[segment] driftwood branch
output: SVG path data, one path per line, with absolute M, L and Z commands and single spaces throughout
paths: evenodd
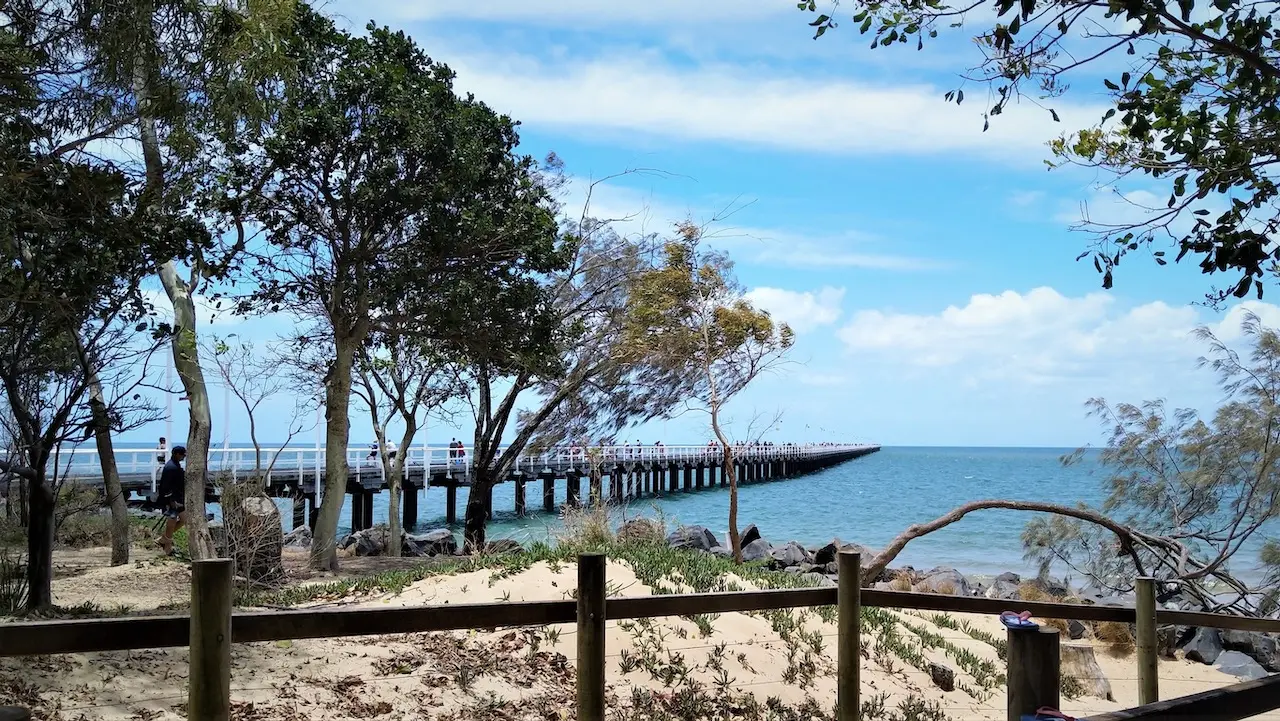
M 1078 519 L 1103 527 L 1116 535 L 1122 547 L 1141 569 L 1136 551 L 1137 547 L 1163 546 L 1158 539 L 1137 531 L 1098 512 L 1089 509 L 1049 503 L 990 499 L 966 503 L 929 522 L 910 526 L 896 537 L 886 548 L 871 561 L 864 572 L 866 578 L 876 578 L 896 558 L 910 541 L 941 529 L 959 521 L 974 511 L 997 509 L 1048 513 Z

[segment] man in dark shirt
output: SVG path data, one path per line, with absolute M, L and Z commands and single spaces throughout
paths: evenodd
M 185 459 L 186 451 L 184 446 L 178 445 L 173 448 L 171 458 L 164 466 L 160 477 L 157 501 L 166 520 L 163 536 L 157 542 L 165 553 L 171 555 L 173 551 L 173 536 L 185 523 L 184 495 L 185 491 L 185 472 L 181 464 Z

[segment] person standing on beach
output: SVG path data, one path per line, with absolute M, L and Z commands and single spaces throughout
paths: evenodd
M 166 555 L 173 555 L 173 535 L 185 524 L 186 516 L 183 502 L 185 489 L 185 472 L 181 464 L 185 460 L 186 450 L 184 446 L 178 445 L 173 448 L 172 455 L 162 470 L 159 485 L 157 502 L 165 519 L 165 528 L 162 536 L 156 541 Z

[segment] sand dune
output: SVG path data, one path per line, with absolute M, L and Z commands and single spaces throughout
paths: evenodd
M 572 719 L 576 628 L 568 624 L 555 627 L 236 645 L 233 654 L 233 693 L 237 719 Z M 675 618 L 608 623 L 607 674 L 613 707 L 628 708 L 637 690 L 673 695 L 696 686 L 707 699 L 731 691 L 751 694 L 762 703 L 772 696 L 793 709 L 810 702 L 829 713 L 835 702 L 835 620 L 811 609 L 757 614 L 733 613 L 695 620 Z M 992 617 L 881 611 L 864 631 L 863 698 L 892 719 L 899 704 L 926 702 L 952 719 L 1000 719 L 1004 717 L 1003 666 L 996 648 L 981 638 L 1003 636 L 1003 627 Z M 33 705 L 42 719 L 182 719 L 188 654 L 183 649 L 6 660 L 0 663 L 0 699 Z M 346 600 L 351 605 L 374 607 L 570 599 L 577 580 L 574 565 L 539 563 L 518 574 L 482 571 L 428 578 L 394 595 Z M 173 602 L 189 581 L 189 572 L 178 563 L 146 563 L 121 569 L 84 568 L 56 580 L 55 595 L 59 603 L 127 604 L 140 611 Z M 1094 654 L 1113 691 L 1114 701 L 1088 696 L 1064 702 L 1065 711 L 1077 716 L 1136 704 L 1136 664 L 1134 658 L 1115 658 L 1099 647 Z M 1162 697 L 1186 695 L 1237 681 L 1209 667 L 1180 660 L 1160 663 Z M 644 596 L 654 593 L 624 562 L 612 561 L 607 569 L 611 596 Z M 916 655 L 954 670 L 956 689 L 945 693 L 936 686 Z M 678 580 L 671 580 L 667 590 L 679 590 Z

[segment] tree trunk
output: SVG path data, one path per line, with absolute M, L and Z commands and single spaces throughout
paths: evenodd
M 51 589 L 55 520 L 55 498 L 44 477 L 43 469 L 37 469 L 37 478 L 29 483 L 28 563 L 27 568 L 28 598 L 27 611 L 48 611 L 52 606 L 52 593 Z
M 388 520 L 389 532 L 389 539 L 387 547 L 387 555 L 393 557 L 401 556 L 403 530 L 399 510 L 400 506 L 401 474 L 401 466 L 399 462 L 393 460 L 390 464 L 390 471 L 387 478 L 389 500 L 389 516 Z
M 713 402 L 710 409 L 712 429 L 723 450 L 722 457 L 722 472 L 728 480 L 730 492 L 729 502 L 728 533 L 734 560 L 739 564 L 743 563 L 740 533 L 738 527 L 738 491 L 733 449 L 727 440 L 719 424 L 719 409 L 717 404 Z
M 408 457 L 416 432 L 416 418 L 402 411 L 401 417 L 405 424 L 405 430 L 395 459 L 391 459 L 387 476 L 389 496 L 389 527 L 391 538 L 388 548 L 388 555 L 394 557 L 401 556 L 403 527 L 400 510 L 402 490 Z
M 186 482 L 184 495 L 190 555 L 194 559 L 213 558 L 215 553 L 206 518 L 205 485 L 211 426 L 207 388 L 198 357 L 196 315 L 191 285 L 180 278 L 175 261 L 166 257 L 160 264 L 159 277 L 174 310 L 174 333 L 172 348 L 175 365 L 189 401 L 189 425 L 187 441 Z M 166 191 L 161 143 L 152 108 L 156 95 L 150 83 L 154 74 L 154 57 L 150 52 L 155 45 L 154 2 L 144 0 L 136 6 L 138 24 L 141 29 L 133 71 L 132 85 L 138 108 L 138 130 L 146 174 L 146 184 L 139 204 L 144 207 L 157 204 Z
M 357 343 L 349 338 L 335 339 L 335 359 L 326 379 L 326 424 L 325 475 L 322 500 L 313 534 L 310 563 L 313 569 L 337 572 L 339 568 L 337 552 L 337 529 L 344 501 L 348 476 L 347 455 L 350 422 L 349 408 L 352 391 L 352 372 Z
M 1130 528 L 1094 511 L 1081 508 L 1048 503 L 999 500 L 974 501 L 960 506 L 930 522 L 910 526 L 900 534 L 878 555 L 863 568 L 863 578 L 873 582 L 901 552 L 910 541 L 943 528 L 962 519 L 967 514 L 978 510 L 999 509 L 1050 513 L 1086 521 L 1103 527 L 1115 533 L 1127 547 L 1132 548 L 1139 534 Z
M 130 528 L 125 494 L 122 487 L 114 454 L 109 415 L 102 386 L 96 371 L 89 369 L 89 391 L 95 438 L 104 482 L 105 492 L 111 516 L 110 532 L 112 549 L 111 566 L 123 565 L 129 563 L 130 543 Z
M 494 469 L 486 465 L 476 465 L 473 469 L 472 484 L 469 490 L 464 525 L 464 552 L 473 554 L 483 552 L 486 542 L 486 535 L 489 507 L 488 501 L 493 485 Z
M 214 558 L 217 554 L 208 528 L 205 499 L 209 449 L 211 436 L 211 418 L 207 386 L 199 360 L 196 330 L 196 309 L 189 285 L 180 279 L 174 261 L 166 261 L 161 268 L 161 279 L 173 306 L 175 323 L 172 344 L 174 363 L 188 400 L 189 410 L 189 422 L 186 449 L 185 486 L 184 501 L 190 555 L 195 560 Z

